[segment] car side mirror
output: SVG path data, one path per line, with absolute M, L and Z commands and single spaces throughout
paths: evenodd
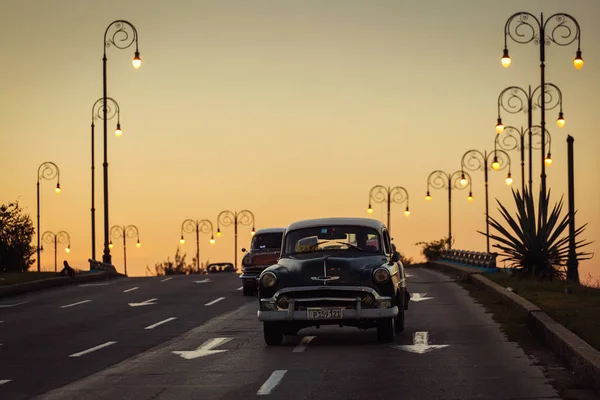
M 400 253 L 396 251 L 394 251 L 391 258 L 391 263 L 394 263 L 400 261 Z
M 247 249 L 243 248 L 240 250 L 244 253 L 247 251 L 245 250 Z

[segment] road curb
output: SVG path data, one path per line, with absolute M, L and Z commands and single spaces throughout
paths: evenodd
M 496 295 L 504 301 L 521 310 L 527 315 L 530 323 L 534 330 L 541 333 L 548 346 L 558 356 L 569 366 L 582 383 L 592 388 L 596 394 L 600 395 L 600 351 L 595 349 L 581 338 L 553 319 L 537 306 L 520 296 L 512 292 L 481 275 L 482 271 L 473 268 L 458 266 L 445 262 L 427 262 L 425 267 L 459 277 L 463 281 L 469 282 L 480 288 Z
M 89 274 L 75 275 L 73 278 L 69 277 L 56 277 L 44 279 L 36 281 L 21 283 L 4 287 L 0 287 L 0 298 L 8 297 L 17 295 L 65 285 L 98 281 L 123 276 L 112 272 L 98 272 Z

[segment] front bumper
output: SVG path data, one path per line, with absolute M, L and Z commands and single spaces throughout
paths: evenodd
M 247 280 L 258 281 L 258 278 L 259 274 L 247 273 L 243 273 L 238 277 L 243 280 Z
M 399 308 L 392 303 L 392 298 L 379 295 L 373 288 L 356 286 L 321 286 L 317 287 L 293 287 L 282 289 L 269 298 L 260 299 L 260 309 L 257 313 L 257 318 L 261 321 L 313 321 L 317 324 L 325 321 L 332 322 L 344 320 L 366 320 L 390 318 L 396 317 L 399 313 Z M 342 319 L 308 319 L 308 309 L 325 309 L 342 309 Z M 308 292 L 323 292 L 323 296 L 311 297 L 295 297 L 289 298 L 287 308 L 280 308 L 277 302 L 278 298 L 290 296 L 295 292 Z M 370 307 L 363 307 L 361 299 L 367 293 L 373 300 Z M 345 295 L 341 296 L 343 291 Z
M 289 310 L 269 311 L 257 311 L 257 316 L 260 321 L 313 321 L 317 324 L 326 321 L 342 321 L 342 319 L 329 319 L 325 320 L 321 319 L 308 319 L 308 311 L 304 310 L 298 311 L 293 311 Z M 343 320 L 364 319 L 378 319 L 393 318 L 398 315 L 399 311 L 397 305 L 390 308 L 349 309 L 343 309 Z

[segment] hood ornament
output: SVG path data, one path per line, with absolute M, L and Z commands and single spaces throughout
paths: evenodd
M 341 277 L 337 276 L 328 276 L 327 273 L 327 260 L 329 256 L 325 256 L 324 258 L 323 256 L 323 269 L 324 275 L 322 276 L 315 276 L 311 277 L 311 280 L 316 281 L 322 281 L 325 286 L 328 281 L 334 281 L 339 279 Z

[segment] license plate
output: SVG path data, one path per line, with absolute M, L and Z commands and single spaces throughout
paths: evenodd
M 307 311 L 308 319 L 342 319 L 342 309 L 314 309 L 308 308 Z

